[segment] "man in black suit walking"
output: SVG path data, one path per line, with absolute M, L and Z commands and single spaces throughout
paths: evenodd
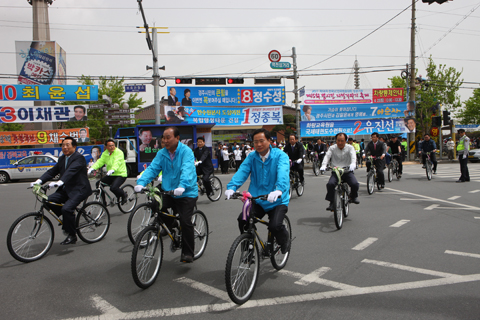
M 62 207 L 52 205 L 51 208 L 58 216 L 63 215 L 63 229 L 68 235 L 66 239 L 60 243 L 62 245 L 75 244 L 77 239 L 76 234 L 75 217 L 74 212 L 76 207 L 92 193 L 92 191 L 87 174 L 87 164 L 83 155 L 76 151 L 77 143 L 75 139 L 68 136 L 62 141 L 62 150 L 63 154 L 58 160 L 57 164 L 42 175 L 40 179 L 31 184 L 32 187 L 35 184 L 42 184 L 52 179 L 60 173 L 60 180 L 49 183 L 49 188 L 58 187 L 55 193 L 48 196 L 48 201 L 56 203 L 64 203 Z
M 300 182 L 304 185 L 304 179 L 303 160 L 305 153 L 305 149 L 302 144 L 298 140 L 295 134 L 290 134 L 289 139 L 289 144 L 285 145 L 284 151 L 289 157 L 292 162 L 291 170 L 296 170 L 299 174 Z
M 194 151 L 194 156 L 197 161 L 196 167 L 197 175 L 203 175 L 202 180 L 206 190 L 207 194 L 212 194 L 213 190 L 210 181 L 210 175 L 213 174 L 213 167 L 210 150 L 205 145 L 205 141 L 204 137 L 197 137 L 197 147 Z

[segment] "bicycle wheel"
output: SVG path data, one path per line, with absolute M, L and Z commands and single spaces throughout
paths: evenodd
M 226 264 L 225 276 L 226 288 L 230 298 L 234 302 L 238 304 L 242 304 L 249 300 L 253 293 L 258 279 L 260 264 L 259 250 L 253 235 L 249 233 L 245 233 L 236 238 L 229 251 Z
M 206 216 L 202 211 L 196 210 L 192 217 L 192 222 L 194 225 L 194 261 L 202 256 L 206 248 L 208 241 L 209 230 L 208 223 Z
M 128 236 L 133 245 L 137 238 L 137 237 L 144 228 L 152 224 L 155 220 L 155 215 L 152 209 L 151 204 L 147 203 L 143 203 L 145 204 L 140 205 L 130 214 L 127 225 L 127 230 Z
M 334 219 L 337 229 L 341 229 L 343 225 L 343 210 L 342 191 L 338 189 L 335 190 L 334 199 Z
M 99 241 L 103 239 L 107 233 L 109 229 L 110 223 L 110 217 L 108 209 L 104 205 L 99 202 L 89 202 L 80 209 L 76 216 L 76 232 L 81 240 L 87 243 L 94 243 Z
M 428 159 L 426 162 L 426 171 L 427 179 L 430 180 L 432 179 L 432 164 Z
M 54 230 L 52 224 L 48 218 L 37 212 L 31 212 L 20 217 L 13 223 L 8 232 L 7 239 L 7 246 L 10 253 L 16 260 L 23 262 L 30 262 L 35 261 L 43 257 L 50 249 L 53 243 L 54 237 Z
M 316 177 L 317 176 L 320 174 L 320 168 L 318 164 L 318 161 L 314 161 L 313 164 L 313 171 Z
M 401 177 L 399 171 L 399 165 L 397 161 L 395 164 L 395 175 L 398 181 L 399 180 L 400 180 Z
M 100 195 L 100 189 L 94 189 L 93 191 L 92 189 L 92 194 L 86 199 L 84 200 L 83 205 L 83 206 L 90 202 L 99 202 L 106 206 L 106 205 Z
M 280 270 L 284 268 L 286 264 L 290 254 L 291 246 L 285 254 L 282 254 L 281 249 L 276 240 L 273 236 L 269 241 L 270 245 L 270 257 L 272 265 L 276 270 Z M 290 241 L 292 239 L 292 235 L 291 226 L 288 216 L 284 215 L 283 224 L 288 232 Z
M 147 288 L 155 282 L 160 270 L 163 258 L 163 243 L 161 238 L 159 235 L 159 229 L 153 226 L 148 226 L 140 232 L 135 243 L 133 251 L 132 250 L 131 267 L 132 275 L 136 285 L 143 289 Z
M 388 181 L 391 182 L 392 182 L 393 178 L 392 166 L 390 165 L 388 165 Z
M 298 178 L 297 177 L 296 182 L 297 185 L 296 192 L 299 197 L 303 195 L 304 191 L 304 186 L 303 184 L 299 182 Z
M 374 176 L 372 172 L 370 171 L 367 176 L 367 190 L 369 195 L 373 194 L 374 190 Z
M 219 178 L 215 176 L 213 176 L 210 178 L 211 188 L 212 186 L 213 195 L 211 195 L 207 194 L 208 199 L 212 201 L 213 202 L 218 201 L 222 195 L 222 184 Z
M 289 197 L 291 200 L 293 193 L 293 184 L 291 180 L 290 179 L 289 193 Z
M 343 215 L 345 218 L 348 217 L 349 213 L 349 188 L 348 186 L 345 182 L 344 185 L 344 189 L 342 199 L 343 197 Z
M 126 203 L 122 205 L 119 201 L 118 206 L 118 207 L 124 214 L 132 212 L 136 205 L 138 196 L 137 195 L 134 191 L 134 187 L 131 185 L 125 185 L 120 188 L 127 194 L 127 199 Z

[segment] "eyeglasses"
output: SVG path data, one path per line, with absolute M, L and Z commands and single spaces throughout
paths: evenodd
M 73 145 L 71 144 L 62 144 L 62 148 L 65 147 L 70 147 Z
M 263 140 L 258 140 L 252 142 L 255 144 L 262 144 L 266 142 L 268 140 L 261 139 Z

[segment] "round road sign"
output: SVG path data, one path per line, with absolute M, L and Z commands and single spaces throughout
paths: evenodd
M 276 50 L 273 50 L 269 52 L 268 57 L 271 62 L 279 62 L 281 60 L 281 56 L 280 52 Z

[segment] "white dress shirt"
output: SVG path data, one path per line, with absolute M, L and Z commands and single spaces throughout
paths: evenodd
M 326 166 L 329 162 L 331 160 L 332 167 L 349 167 L 352 165 L 356 165 L 356 152 L 353 146 L 347 143 L 344 148 L 340 149 L 336 144 L 329 148 L 326 154 L 322 163 L 322 166 Z

